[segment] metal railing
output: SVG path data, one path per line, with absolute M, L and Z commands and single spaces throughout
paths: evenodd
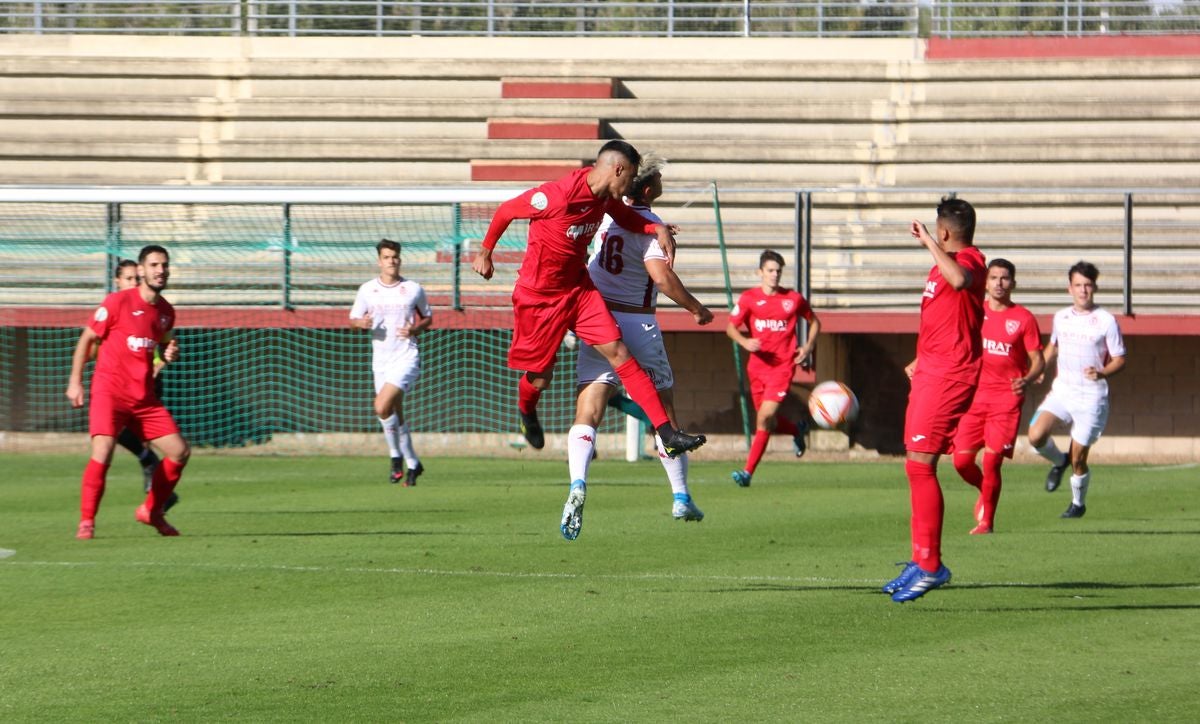
M 442 36 L 599 36 L 888 37 L 1042 35 L 1157 34 L 1200 31 L 1200 0 L 1171 0 L 1128 2 L 1101 0 L 980 1 L 974 0 L 713 0 L 709 2 L 674 0 L 455 0 L 432 2 L 425 0 L 343 0 L 339 2 L 238 0 L 165 0 L 149 3 L 97 0 L 90 2 L 0 2 L 0 33 L 93 33 L 200 34 L 272 36 Z

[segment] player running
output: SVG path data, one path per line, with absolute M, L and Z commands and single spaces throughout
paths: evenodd
M 110 294 L 93 315 L 89 327 L 85 327 L 74 352 L 66 395 L 76 409 L 84 404 L 83 370 L 93 344 L 100 344 L 93 380 L 89 418 L 91 456 L 82 478 L 81 518 L 76 537 L 84 540 L 94 538 L 95 518 L 104 490 L 117 435 L 128 426 L 142 439 L 151 441 L 165 456 L 154 471 L 150 491 L 134 516 L 139 522 L 154 527 L 162 536 L 176 536 L 180 533 L 164 519 L 164 504 L 171 495 L 190 456 L 190 447 L 169 412 L 155 393 L 153 380 L 155 351 L 162 345 L 162 358 L 168 363 L 176 360 L 180 349 L 172 333 L 176 316 L 172 305 L 161 296 L 170 276 L 169 254 L 162 246 L 150 245 L 139 251 L 138 263 L 139 286 Z
M 917 220 L 912 221 L 910 231 L 932 255 L 935 263 L 925 283 L 921 307 L 916 357 L 904 370 L 912 378 L 904 431 L 907 454 L 905 469 L 910 488 L 912 557 L 901 574 L 882 588 L 896 602 L 910 601 L 950 581 L 951 572 L 940 560 L 944 502 L 936 471 L 938 456 L 950 451 L 954 430 L 970 406 L 979 375 L 985 277 L 985 256 L 973 245 L 976 213 L 970 204 L 960 199 L 943 198 L 937 209 L 936 238 Z
M 1036 451 L 1053 464 L 1045 480 L 1046 491 L 1052 492 L 1058 488 L 1068 462 L 1072 468 L 1072 502 L 1060 517 L 1081 518 L 1086 512 L 1085 501 L 1090 479 L 1088 452 L 1104 431 L 1109 413 L 1108 378 L 1120 372 L 1126 365 L 1126 350 L 1118 323 L 1113 315 L 1095 304 L 1094 296 L 1097 289 L 1098 269 L 1091 263 L 1079 261 L 1069 269 L 1068 276 L 1073 305 L 1054 314 L 1051 338 L 1045 353 L 1047 367 L 1057 358 L 1057 374 L 1050 392 L 1038 408 L 1030 424 L 1029 441 Z M 1050 433 L 1059 422 L 1070 424 L 1069 456 L 1057 448 Z
M 382 239 L 376 246 L 379 275 L 360 286 L 349 315 L 351 328 L 370 330 L 373 350 L 372 365 L 376 395 L 372 405 L 382 427 L 391 458 L 390 482 L 414 487 L 425 470 L 413 448 L 410 431 L 403 417 L 403 397 L 420 376 L 419 352 L 416 337 L 432 325 L 432 311 L 421 284 L 400 275 L 401 263 L 400 244 L 392 240 Z
M 659 290 L 692 314 L 698 325 L 710 324 L 714 315 L 689 292 L 670 266 L 670 261 L 655 236 L 623 227 L 607 215 L 597 234 L 598 249 L 588 264 L 588 273 L 619 326 L 622 340 L 652 380 L 673 427 L 676 423 L 673 405 L 673 375 L 654 312 Z M 571 485 L 559 529 L 566 540 L 576 540 L 582 527 L 588 470 L 594 454 L 596 433 L 606 407 L 616 393 L 619 381 L 607 359 L 590 345 L 582 344 L 577 360 L 578 394 L 574 424 L 568 432 L 567 447 Z M 649 153 L 643 157 L 628 195 L 631 207 L 647 222 L 662 224 L 660 218 L 650 210 L 650 204 L 663 194 L 661 173 L 666 160 Z M 674 500 L 671 514 L 677 520 L 700 521 L 705 516 L 692 501 L 687 482 L 688 458 L 685 452 L 673 458 L 667 455 L 659 435 L 655 435 L 656 448 L 669 480 Z
M 1029 384 L 1039 378 L 1044 368 L 1040 332 L 1036 319 L 1028 309 L 1013 302 L 1010 296 L 1015 285 L 1015 266 L 1006 259 L 994 259 L 987 266 L 980 379 L 970 408 L 960 421 L 954 439 L 954 465 L 962 479 L 980 491 L 975 507 L 976 526 L 969 533 L 973 535 L 993 533 L 996 509 L 1001 490 L 1001 465 L 1005 457 L 1012 458 L 1020 423 L 1020 415 Z M 983 452 L 981 469 L 975 461 L 981 448 Z
M 587 248 L 606 212 L 626 229 L 655 236 L 669 260 L 673 259 L 675 244 L 672 232 L 665 224 L 649 222 L 621 201 L 631 186 L 641 157 L 634 147 L 623 141 L 610 141 L 601 148 L 594 164 L 528 191 L 499 205 L 471 267 L 486 280 L 495 272 L 491 252 L 513 219 L 530 219 L 527 248 L 513 292 L 514 330 L 508 357 L 508 367 L 526 372 L 519 381 L 518 400 L 522 431 L 532 448 L 542 449 L 545 438 L 535 410 L 541 394 L 549 385 L 559 346 L 566 332 L 572 329 L 579 339 L 593 346 L 612 366 L 632 399 L 645 411 L 662 440 L 666 454 L 672 458 L 701 446 L 707 439 L 702 435 L 690 435 L 673 427 L 651 381 L 620 338 L 619 329 L 587 273 Z
M 794 422 L 778 412 L 789 393 L 796 366 L 808 364 L 821 327 L 820 320 L 800 292 L 780 286 L 785 259 L 778 253 L 767 249 L 761 254 L 757 273 L 761 280 L 760 287 L 743 292 L 731 312 L 726 334 L 750 354 L 747 369 L 752 400 L 756 413 L 756 428 L 744 469 L 732 473 L 733 482 L 742 487 L 750 486 L 753 475 L 766 450 L 772 432 L 792 435 L 796 457 L 802 457 L 806 449 L 805 437 L 808 428 L 807 419 Z M 810 323 L 807 339 L 803 345 L 797 345 L 796 326 L 801 317 Z

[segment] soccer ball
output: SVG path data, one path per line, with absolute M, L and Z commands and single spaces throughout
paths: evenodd
M 859 411 L 859 403 L 853 392 L 844 384 L 834 381 L 819 383 L 813 390 L 809 399 L 809 408 L 812 419 L 820 428 L 833 429 L 847 425 L 855 420 Z

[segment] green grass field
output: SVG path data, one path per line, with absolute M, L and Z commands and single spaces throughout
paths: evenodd
M 415 490 L 385 484 L 386 460 L 363 458 L 271 458 L 196 456 L 179 489 L 183 501 L 169 517 L 184 535 L 166 540 L 133 520 L 142 478 L 128 456 L 117 459 L 92 542 L 74 541 L 83 455 L 0 457 L 0 685 L 0 721 L 1001 721 L 1195 721 L 1200 707 L 1200 500 L 1196 470 L 1095 465 L 1087 518 L 1060 520 L 1070 493 L 1042 491 L 1043 467 L 1009 465 L 995 536 L 971 537 L 973 495 L 944 461 L 940 471 L 947 498 L 945 557 L 955 576 L 950 585 L 908 605 L 894 604 L 877 590 L 908 552 L 907 489 L 900 463 L 765 463 L 748 490 L 729 482 L 729 464 L 694 463 L 692 492 L 709 517 L 700 524 L 672 521 L 669 490 L 657 463 L 596 462 L 582 534 L 575 543 L 561 540 L 557 523 L 566 491 L 565 462 L 549 454 L 526 460 L 434 459 Z

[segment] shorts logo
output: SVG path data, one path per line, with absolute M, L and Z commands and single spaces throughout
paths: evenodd
M 108 316 L 108 311 L 104 306 L 97 308 L 94 314 L 94 320 L 98 322 L 102 322 L 106 320 Z
M 546 196 L 543 192 L 536 192 L 532 197 L 530 203 L 533 208 L 540 211 L 545 210 L 548 205 L 548 200 Z
M 926 438 L 926 436 L 922 434 L 918 434 L 911 437 L 911 442 L 915 443 L 920 441 Z
M 1015 320 L 1007 320 L 1005 323 L 1005 331 L 1010 335 L 1016 334 L 1019 329 L 1019 322 Z

